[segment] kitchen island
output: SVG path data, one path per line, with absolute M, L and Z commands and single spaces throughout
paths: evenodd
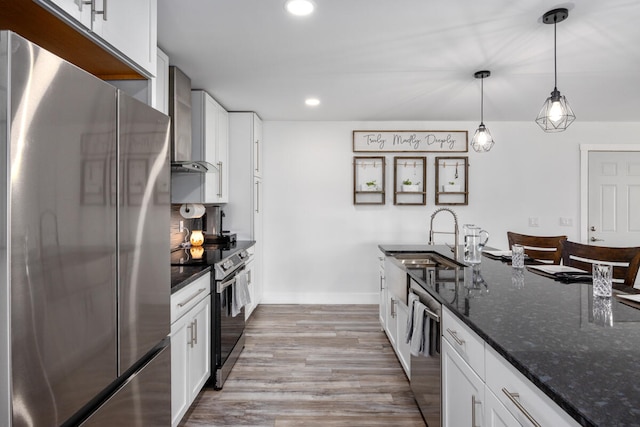
M 601 307 L 593 301 L 591 283 L 562 283 L 525 270 L 518 273 L 507 263 L 483 257 L 481 265 L 462 268 L 457 282 L 443 271 L 440 279 L 430 280 L 426 268 L 407 268 L 408 275 L 425 289 L 474 332 L 491 348 L 552 400 L 578 423 L 585 426 L 640 426 L 640 311 L 619 302 L 614 296 L 611 300 L 610 323 L 608 318 L 602 321 Z M 385 255 L 413 252 L 435 252 L 447 258 L 454 257 L 447 246 L 407 245 L 379 245 Z

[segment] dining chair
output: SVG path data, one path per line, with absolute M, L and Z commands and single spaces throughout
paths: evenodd
M 561 247 L 562 242 L 567 240 L 567 236 L 536 236 L 520 234 L 512 232 L 507 232 L 509 247 L 510 249 L 514 243 L 524 246 L 526 255 L 535 260 L 550 261 L 554 264 L 560 264 L 561 256 L 562 256 Z
M 640 264 L 640 247 L 609 247 L 588 245 L 569 241 L 562 242 L 562 261 L 564 265 L 570 266 L 591 272 L 593 263 L 600 263 L 611 264 L 613 268 L 612 276 L 614 280 L 613 287 L 618 289 L 625 290 L 625 287 L 633 288 Z

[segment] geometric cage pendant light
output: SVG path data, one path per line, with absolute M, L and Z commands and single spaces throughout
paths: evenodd
M 474 73 L 474 77 L 481 79 L 481 122 L 472 139 L 471 144 L 472 148 L 477 152 L 487 152 L 494 146 L 494 141 L 489 129 L 487 129 L 483 122 L 483 84 L 484 78 L 488 77 L 491 75 L 490 71 L 484 70 Z
M 554 88 L 550 96 L 545 102 L 536 119 L 536 123 L 546 132 L 560 132 L 565 130 L 575 119 L 575 115 L 564 95 L 563 97 L 557 89 L 557 59 L 556 24 L 565 20 L 568 16 L 568 9 L 564 8 L 549 11 L 543 15 L 543 22 L 546 24 L 554 24 Z

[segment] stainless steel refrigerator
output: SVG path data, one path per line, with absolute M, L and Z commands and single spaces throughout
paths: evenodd
M 170 328 L 169 191 L 169 118 L 11 32 L 0 32 L 0 272 L 2 279 L 0 299 L 0 426 L 109 425 L 145 426 L 170 425 L 170 353 L 168 336 Z

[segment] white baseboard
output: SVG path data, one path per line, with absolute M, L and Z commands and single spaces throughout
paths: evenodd
M 265 292 L 260 303 L 263 304 L 379 304 L 379 293 L 311 293 L 307 292 L 301 293 L 288 292 L 282 293 L 269 293 Z

